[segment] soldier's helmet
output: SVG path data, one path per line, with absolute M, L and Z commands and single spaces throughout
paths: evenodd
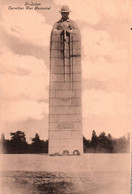
M 71 12 L 68 6 L 67 5 L 63 5 L 60 11 L 61 13 L 64 12 L 69 12 L 67 13 Z

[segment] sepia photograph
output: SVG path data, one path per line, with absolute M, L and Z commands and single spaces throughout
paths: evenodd
M 30 1 L 20 0 L 8 0 L 1 2 L 0 11 L 0 126 L 0 194 L 49 194 L 131 194 L 131 155 L 130 142 L 131 124 L 132 118 L 131 119 L 132 76 L 131 56 L 132 50 L 132 1 L 130 0 L 55 0 L 34 0 Z

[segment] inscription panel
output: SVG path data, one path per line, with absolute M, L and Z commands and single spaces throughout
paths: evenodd
M 58 129 L 74 129 L 74 124 L 72 123 L 58 123 L 57 126 Z
M 74 123 L 74 129 L 58 129 L 58 124 L 61 124 L 61 122 L 59 123 L 49 123 L 50 132 L 51 131 L 56 131 L 54 130 L 58 131 L 56 130 L 61 131 L 68 130 L 66 131 L 74 130 L 78 130 L 76 131 L 81 130 L 82 130 L 82 123 L 81 122 L 79 123 Z M 69 122 L 72 123 L 74 122 Z

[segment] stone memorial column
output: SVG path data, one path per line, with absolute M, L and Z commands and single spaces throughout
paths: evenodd
M 80 34 L 79 30 L 75 24 L 72 20 L 63 20 L 63 18 L 55 24 L 51 33 L 50 48 L 50 76 L 49 99 L 49 155 L 70 154 L 83 154 L 83 147 L 82 126 L 82 100 L 81 95 L 82 97 L 81 82 L 81 47 Z

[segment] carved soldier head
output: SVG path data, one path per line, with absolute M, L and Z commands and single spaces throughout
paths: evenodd
M 68 9 L 70 8 L 66 5 L 63 5 L 60 11 L 62 16 L 63 21 L 64 20 L 67 20 L 70 12 L 72 12 Z

